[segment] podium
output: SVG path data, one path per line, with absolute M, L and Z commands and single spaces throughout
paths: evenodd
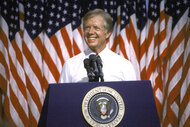
M 106 86 L 111 88 L 118 92 L 122 98 L 124 102 L 125 106 L 125 111 L 122 121 L 116 126 L 121 127 L 160 127 L 160 124 L 157 112 L 154 98 L 150 81 L 144 80 L 146 81 L 131 81 L 109 82 L 98 82 L 76 83 L 53 84 L 49 84 L 49 88 L 48 88 L 44 104 L 42 110 L 38 126 L 41 127 L 87 127 L 91 126 L 86 122 L 82 113 L 82 103 L 85 96 L 90 90 L 99 86 Z

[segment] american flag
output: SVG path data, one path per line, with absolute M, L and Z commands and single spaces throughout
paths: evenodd
M 151 81 L 161 126 L 166 127 L 190 127 L 190 68 L 190 2 L 187 0 L 148 0 L 148 6 L 146 6 L 147 0 L 95 0 L 91 1 L 87 0 L 24 0 L 1 0 L 0 3 L 0 95 L 1 119 L 9 123 L 14 126 L 23 127 L 31 126 L 36 127 L 38 123 L 47 88 L 49 83 L 57 83 L 64 63 L 68 59 L 79 53 L 85 49 L 87 44 L 83 41 L 82 28 L 82 19 L 85 13 L 93 9 L 100 8 L 111 14 L 113 21 L 113 31 L 107 45 L 110 49 L 119 54 L 133 63 L 136 73 L 137 79 L 142 80 L 149 80 Z

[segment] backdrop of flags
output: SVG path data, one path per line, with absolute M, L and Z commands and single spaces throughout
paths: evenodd
M 34 1 L 26 0 L 25 1 L 19 0 L 1 0 L 0 3 L 0 95 L 1 119 L 9 121 L 13 126 L 23 127 L 32 126 L 36 127 L 39 119 L 41 110 L 47 89 L 49 83 L 57 83 L 64 63 L 68 59 L 79 53 L 85 49 L 87 45 L 83 42 L 82 31 L 82 17 L 88 11 L 95 8 L 100 8 L 111 14 L 114 24 L 112 34 L 107 44 L 109 48 L 132 62 L 134 66 L 138 80 L 151 80 L 160 122 L 163 127 L 190 127 L 190 111 L 190 2 L 187 0 L 149 0 L 147 7 L 146 0 L 95 0 L 91 1 L 87 0 L 32 0 Z

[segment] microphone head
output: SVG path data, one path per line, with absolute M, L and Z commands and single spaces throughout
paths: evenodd
M 83 64 L 84 62 L 84 67 L 87 68 L 85 67 L 90 66 L 90 61 L 87 57 L 85 60 L 84 58 Z
M 99 55 L 98 55 L 96 59 L 97 64 L 101 66 L 102 68 L 103 64 L 102 66 L 102 61 Z
M 96 59 L 96 55 L 95 54 L 91 54 L 89 57 L 90 60 L 95 61 Z

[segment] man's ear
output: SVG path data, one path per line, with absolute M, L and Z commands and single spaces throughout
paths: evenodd
M 106 35 L 106 40 L 108 40 L 111 34 L 111 32 L 107 32 Z

